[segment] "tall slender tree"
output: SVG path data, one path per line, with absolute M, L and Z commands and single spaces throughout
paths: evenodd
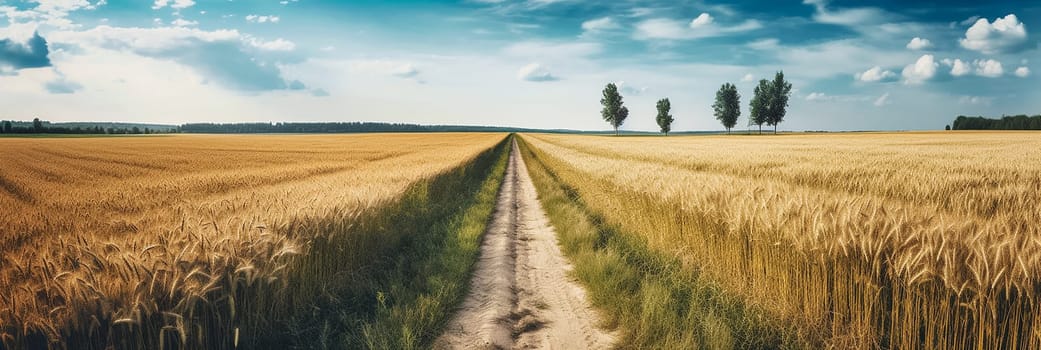
M 786 110 L 789 104 L 789 100 L 792 87 L 792 84 L 786 81 L 784 77 L 783 71 L 778 71 L 775 76 L 774 80 L 770 84 L 768 111 L 766 118 L 766 124 L 774 126 L 774 133 L 777 134 L 777 125 L 783 121 L 786 115 Z
M 662 133 L 663 133 L 667 136 L 671 129 L 671 125 L 674 120 L 673 116 L 670 113 L 671 108 L 671 104 L 668 98 L 664 98 L 659 100 L 656 105 L 658 114 L 657 113 L 656 121 L 660 128 Z
M 613 83 L 608 83 L 603 91 L 603 96 L 600 102 L 604 106 L 601 112 L 603 119 L 611 124 L 615 131 L 615 135 L 618 135 L 618 128 L 623 124 L 629 113 L 627 107 L 623 106 L 623 97 L 619 94 L 617 86 Z
M 43 132 L 43 126 L 42 121 L 38 118 L 34 118 L 32 122 L 33 132 L 35 133 L 39 133 Z
M 714 114 L 717 120 L 719 120 L 726 129 L 729 135 L 731 130 L 735 126 L 741 113 L 740 108 L 740 96 L 735 85 L 725 82 L 717 92 L 715 102 L 713 105 Z
M 749 125 L 757 125 L 759 128 L 759 134 L 762 134 L 762 124 L 766 123 L 769 113 L 770 101 L 772 94 L 772 86 L 771 82 L 763 78 L 755 88 L 753 97 L 750 103 Z

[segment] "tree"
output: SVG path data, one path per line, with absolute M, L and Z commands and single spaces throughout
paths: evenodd
M 947 126 L 946 124 L 945 130 L 949 131 L 951 130 L 951 126 L 948 124 Z
M 7 120 L 3 121 L 3 125 L 2 129 L 4 133 L 12 133 L 13 126 L 11 121 L 5 121 Z
M 729 135 L 731 130 L 735 125 L 741 113 L 740 108 L 740 96 L 735 85 L 728 83 L 724 83 L 716 95 L 715 103 L 712 106 L 717 120 L 719 120 L 726 129 Z
M 34 134 L 35 133 L 39 133 L 43 132 L 43 128 L 42 121 L 38 118 L 34 118 L 32 124 Z
M 141 132 L 140 128 L 136 126 L 134 126 L 133 128 L 132 126 L 131 133 L 134 134 L 140 134 Z
M 619 93 L 616 85 L 612 83 L 608 83 L 603 91 L 603 97 L 601 101 L 603 108 L 601 112 L 603 119 L 611 124 L 615 131 L 615 135 L 617 135 L 619 126 L 623 124 L 629 113 L 628 108 L 623 106 L 623 98 Z
M 769 110 L 771 94 L 771 88 L 772 84 L 768 80 L 762 79 L 755 88 L 753 97 L 750 103 L 750 108 L 749 125 L 757 125 L 759 128 L 759 133 L 762 134 L 762 125 L 767 121 L 767 117 L 769 114 Z
M 665 98 L 658 101 L 656 106 L 658 113 L 656 119 L 656 121 L 660 128 L 662 133 L 663 133 L 667 136 L 671 129 L 671 125 L 674 120 L 673 116 L 669 113 L 671 109 L 671 104 L 668 98 Z
M 774 126 L 775 135 L 777 131 L 777 125 L 784 120 L 790 96 L 792 85 L 784 79 L 783 71 L 777 72 L 773 81 L 770 85 L 768 108 L 767 109 L 766 124 Z

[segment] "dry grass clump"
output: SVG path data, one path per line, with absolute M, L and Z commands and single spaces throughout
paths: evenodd
M 78 347 L 89 348 L 171 348 L 182 347 L 223 348 L 256 341 L 267 330 L 285 325 L 278 308 L 292 308 L 297 297 L 320 295 L 338 277 L 296 261 L 310 253 L 314 241 L 330 242 L 330 236 L 350 231 L 353 221 L 397 200 L 410 186 L 461 166 L 500 143 L 503 134 L 376 134 L 340 136 L 198 136 L 61 139 L 0 139 L 0 216 L 0 338 L 0 348 Z M 326 261 L 372 260 L 365 252 L 343 251 Z
M 709 136 L 656 138 L 555 135 L 524 135 L 541 162 L 581 196 L 582 202 L 620 229 L 640 235 L 651 249 L 680 259 L 685 267 L 721 285 L 728 294 L 738 296 L 799 328 L 796 342 L 839 348 L 935 349 L 940 348 L 1041 348 L 1041 224 L 1041 152 L 1041 140 L 1033 133 L 978 133 L 908 133 L 886 134 L 751 136 Z

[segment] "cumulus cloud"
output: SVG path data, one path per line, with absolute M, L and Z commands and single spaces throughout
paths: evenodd
M 193 0 L 155 0 L 153 4 L 152 9 L 157 10 L 168 6 L 172 8 L 177 10 L 187 8 L 196 4 Z
M 531 63 L 521 68 L 517 73 L 517 78 L 524 81 L 537 82 L 546 82 L 559 80 L 559 78 L 553 75 L 544 67 L 537 63 Z
M 880 107 L 891 104 L 891 102 L 889 99 L 890 93 L 886 92 L 874 101 L 873 105 L 877 107 Z
M 597 19 L 589 20 L 582 23 L 581 26 L 585 33 L 595 33 L 617 28 L 618 28 L 618 24 L 610 17 L 605 17 Z
M 642 21 L 636 24 L 633 38 L 640 40 L 665 39 L 670 40 L 688 40 L 712 37 L 724 36 L 730 34 L 745 32 L 762 28 L 762 24 L 756 20 L 747 20 L 739 24 L 731 26 L 724 26 L 711 20 L 706 23 L 694 25 L 702 17 L 700 16 L 687 24 L 681 21 L 665 18 L 655 18 Z
M 968 63 L 959 59 L 945 59 L 941 62 L 946 66 L 951 67 L 950 74 L 955 77 L 963 76 L 971 73 L 972 69 Z
M 893 81 L 898 78 L 897 74 L 891 71 L 882 69 L 880 66 L 875 66 L 861 73 L 854 74 L 855 79 L 860 81 L 867 82 Z
M 744 75 L 741 80 L 743 82 L 750 82 L 755 81 L 755 77 L 750 73 L 748 73 Z
M 295 43 L 291 42 L 291 41 L 280 38 L 270 41 L 266 41 L 251 37 L 245 40 L 253 47 L 263 50 L 272 51 L 292 51 L 296 49 Z
M 283 49 L 291 43 L 284 41 L 265 42 L 241 34 L 235 30 L 221 30 L 209 31 L 185 27 L 136 28 L 112 27 L 103 25 L 86 31 L 61 33 L 60 41 L 75 43 L 110 50 L 129 52 L 137 55 L 179 63 L 224 86 L 235 90 L 252 92 L 290 89 L 290 83 L 283 78 L 276 62 L 267 61 L 255 55 L 257 49 Z
M 186 20 L 182 18 L 178 18 L 172 21 L 171 20 L 171 25 L 182 27 L 194 26 L 199 25 L 197 21 Z
M 980 76 L 992 78 L 999 77 L 1003 75 L 1004 71 L 1002 64 L 998 61 L 991 59 L 986 59 L 982 60 L 977 60 L 973 62 L 976 67 L 976 74 Z
M 84 0 L 36 0 L 32 1 L 0 1 L 0 16 L 7 17 L 10 27 L 0 29 L 9 29 L 19 24 L 44 25 L 62 29 L 70 29 L 80 26 L 71 21 L 68 17 L 69 13 L 78 10 L 93 10 L 106 4 L 106 0 L 98 0 L 94 3 Z M 7 6 L 16 3 L 23 3 L 26 5 Z M 33 3 L 37 5 L 33 7 L 26 6 Z
M 1030 74 L 1030 69 L 1027 67 L 1023 66 L 1018 68 L 1014 71 L 1014 73 L 1017 77 L 1024 78 L 1029 76 Z
M 918 37 L 914 37 L 905 47 L 912 50 L 922 50 L 927 49 L 932 47 L 932 44 L 930 40 Z
M 48 56 L 49 52 L 47 41 L 35 31 L 32 36 L 25 42 L 18 42 L 10 38 L 4 39 L 0 39 L 0 68 L 5 68 L 16 70 L 27 68 L 38 68 L 51 66 L 51 62 Z
M 967 49 L 981 52 L 985 54 L 992 54 L 1014 52 L 1027 48 L 1027 33 L 1025 27 L 1013 13 L 1001 18 L 996 18 L 992 24 L 985 18 L 978 19 L 966 32 L 964 38 L 960 39 L 961 46 Z
M 252 14 L 245 17 L 248 22 L 255 23 L 276 23 L 280 22 L 280 17 L 276 16 L 270 16 L 256 15 Z
M 922 55 L 916 62 L 905 67 L 902 72 L 905 84 L 920 84 L 935 77 L 939 65 L 935 60 L 933 55 Z
M 705 26 L 710 25 L 714 23 L 714 18 L 710 14 L 706 13 L 701 13 L 700 15 L 691 21 L 690 26 L 692 28 L 696 28 Z

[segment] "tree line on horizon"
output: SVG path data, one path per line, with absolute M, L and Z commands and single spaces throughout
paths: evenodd
M 70 125 L 57 125 L 42 120 L 37 117 L 30 122 L 7 120 L 0 121 L 0 134 L 100 134 L 148 134 L 171 133 L 179 132 L 179 127 L 174 126 L 164 127 L 153 127 L 132 124 L 112 123 L 67 123 Z
M 773 80 L 761 79 L 753 91 L 753 97 L 749 105 L 749 113 L 748 126 L 757 125 L 761 134 L 763 124 L 774 127 L 774 133 L 777 134 L 777 125 L 784 121 L 789 103 L 792 88 L 792 84 L 785 80 L 783 71 L 778 71 Z M 741 96 L 735 85 L 728 82 L 722 85 L 716 94 L 715 101 L 712 106 L 714 116 L 730 134 L 741 114 L 740 100 Z M 618 135 L 618 129 L 629 116 L 629 110 L 624 105 L 623 99 L 615 83 L 609 83 L 604 88 L 601 101 L 602 106 L 601 115 L 614 129 L 616 135 Z M 667 97 L 658 101 L 656 105 L 657 111 L 656 120 L 661 132 L 667 136 L 670 131 L 674 118 L 670 113 L 671 103 Z
M 1028 116 L 1024 114 L 1011 116 L 1004 116 L 1000 118 L 989 118 L 981 116 L 970 117 L 961 115 L 955 118 L 952 125 L 947 125 L 946 130 L 1041 130 L 1041 115 Z

